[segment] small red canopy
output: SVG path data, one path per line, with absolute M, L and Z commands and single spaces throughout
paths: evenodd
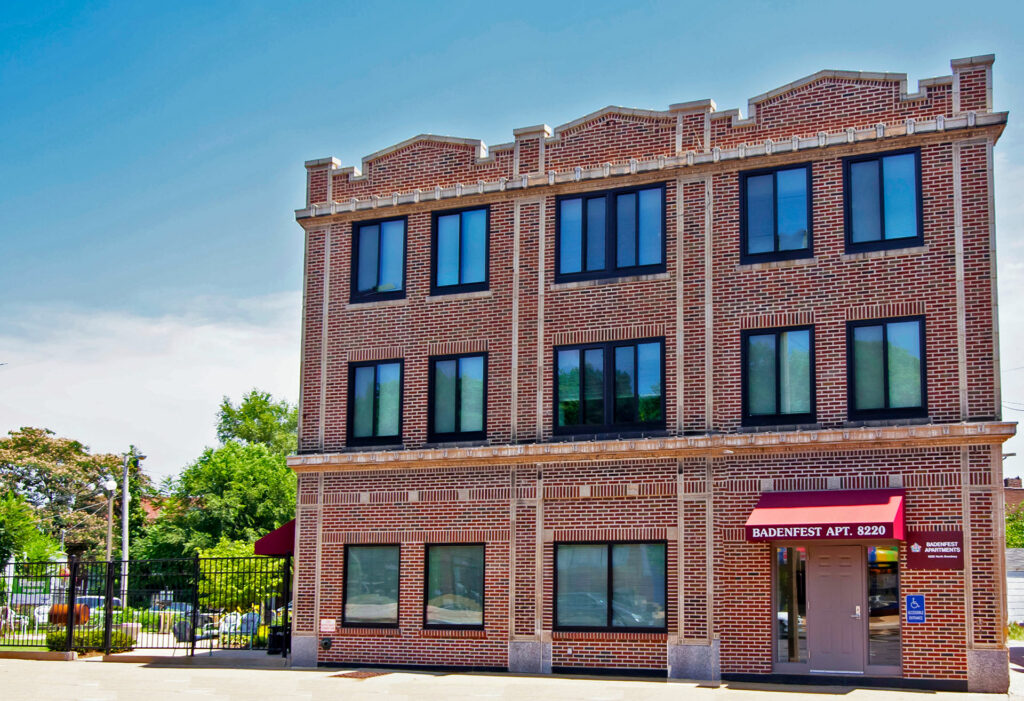
M 788 540 L 824 540 L 904 539 L 904 489 L 879 489 L 875 490 L 839 490 L 800 492 L 764 492 L 746 523 L 746 540 L 751 541 Z
M 293 519 L 259 539 L 255 543 L 255 555 L 276 556 L 288 555 L 293 554 L 295 533 L 295 520 Z

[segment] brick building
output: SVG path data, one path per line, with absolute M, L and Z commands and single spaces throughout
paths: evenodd
M 922 80 L 911 93 L 904 74 L 822 71 L 751 99 L 746 116 L 700 99 L 661 111 L 608 107 L 553 129 L 543 125 L 515 129 L 513 142 L 488 148 L 478 140 L 421 135 L 372 154 L 356 169 L 327 158 L 307 162 L 307 204 L 296 213 L 306 237 L 299 451 L 289 462 L 298 475 L 293 653 L 294 663 L 450 666 L 540 672 L 576 669 L 660 672 L 679 679 L 792 678 L 997 690 L 1007 686 L 1000 446 L 1015 430 L 1000 419 L 992 155 L 1008 114 L 992 111 L 991 55 L 952 61 L 952 75 Z

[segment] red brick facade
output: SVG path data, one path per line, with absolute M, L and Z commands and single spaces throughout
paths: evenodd
M 904 487 L 907 527 L 913 530 L 965 530 L 968 552 L 964 571 L 908 570 L 901 543 L 900 591 L 928 596 L 928 623 L 902 626 L 900 677 L 967 684 L 994 664 L 1005 672 L 1001 444 L 1014 429 L 1000 422 L 991 151 L 1007 119 L 991 105 L 991 56 L 953 61 L 953 75 L 925 81 L 910 95 L 904 75 L 822 72 L 751 100 L 747 118 L 704 101 L 675 105 L 665 112 L 608 108 L 553 130 L 543 126 L 516 130 L 515 142 L 488 149 L 475 140 L 420 136 L 366 158 L 360 171 L 327 159 L 308 162 L 308 205 L 297 213 L 306 249 L 299 454 L 290 460 L 299 477 L 294 637 L 316 647 L 316 662 L 517 668 L 517 642 L 540 651 L 540 668 L 672 669 L 675 648 L 702 659 L 708 676 L 773 673 L 771 544 L 746 542 L 743 527 L 761 492 Z M 652 337 L 665 338 L 665 435 L 632 440 L 561 441 L 552 435 L 553 348 L 560 345 Z M 560 632 L 552 629 L 554 542 L 568 541 L 655 540 L 667 542 L 667 633 Z M 555 282 L 556 196 L 643 184 L 665 183 L 665 273 L 582 282 Z M 927 419 L 866 426 L 849 421 L 847 402 L 846 322 L 915 314 L 926 319 Z M 867 253 L 847 253 L 844 246 L 843 157 L 906 148 L 920 148 L 924 245 Z M 753 433 L 741 423 L 741 330 L 814 325 L 816 426 Z M 739 173 L 788 163 L 812 164 L 813 257 L 768 263 L 740 264 Z M 427 442 L 428 357 L 475 350 L 488 353 L 486 442 L 476 446 L 436 446 Z M 486 543 L 484 630 L 445 631 L 422 626 L 425 543 Z M 488 291 L 431 297 L 431 212 L 482 204 L 490 205 Z M 402 449 L 380 450 L 346 447 L 349 362 L 404 359 Z M 345 543 L 401 543 L 399 628 L 348 628 L 340 624 Z M 394 216 L 407 216 L 406 293 L 403 299 L 351 304 L 352 224 Z

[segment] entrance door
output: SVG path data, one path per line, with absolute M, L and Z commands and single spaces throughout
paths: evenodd
M 810 549 L 807 588 L 808 642 L 811 672 L 838 673 L 863 673 L 866 643 L 864 622 L 865 578 L 865 566 L 862 547 L 857 546 L 821 546 Z

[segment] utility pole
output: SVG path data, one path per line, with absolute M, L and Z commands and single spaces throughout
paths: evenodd
M 106 558 L 107 562 L 111 562 L 112 552 L 112 531 L 114 491 L 118 483 L 111 477 L 107 477 L 103 485 L 108 495 L 108 510 L 107 529 L 106 552 Z
M 129 538 L 128 530 L 129 522 L 128 517 L 130 496 L 128 478 L 131 453 L 124 455 L 123 464 L 122 497 L 122 571 L 121 586 L 123 594 L 121 603 L 122 607 L 128 607 L 128 560 Z
M 128 573 L 129 545 L 129 503 L 130 499 L 129 482 L 129 467 L 133 465 L 137 467 L 146 456 L 138 453 L 133 445 L 125 456 L 123 462 L 122 497 L 122 589 L 123 593 L 122 606 L 128 607 L 129 577 Z

